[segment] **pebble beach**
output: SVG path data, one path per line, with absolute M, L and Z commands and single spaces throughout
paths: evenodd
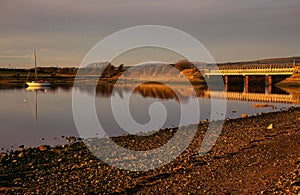
M 170 163 L 162 167 L 147 171 L 133 171 L 123 170 L 104 163 L 89 151 L 83 141 L 79 139 L 71 143 L 54 147 L 44 145 L 37 147 L 24 148 L 20 146 L 17 150 L 0 154 L 0 194 L 140 194 L 253 194 L 300 194 L 300 108 L 291 108 L 289 110 L 236 119 L 226 119 L 220 136 L 211 151 L 203 156 L 199 155 L 198 151 L 208 126 L 208 122 L 198 123 L 196 135 L 191 143 L 185 151 Z M 117 145 L 133 150 L 151 150 L 165 144 L 176 132 L 176 128 L 157 131 L 153 135 L 143 136 L 131 135 L 111 138 Z

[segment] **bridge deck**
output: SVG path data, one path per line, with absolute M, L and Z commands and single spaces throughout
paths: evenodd
M 291 75 L 295 72 L 296 66 L 295 64 L 287 64 L 263 65 L 255 64 L 253 65 L 245 65 L 237 66 L 239 65 L 227 66 L 219 66 L 219 70 L 215 69 L 213 69 L 209 70 L 204 73 L 206 76 L 223 75 L 221 76 L 230 75 L 244 75 L 242 76 L 249 75 L 267 75 L 265 76 L 272 75 Z

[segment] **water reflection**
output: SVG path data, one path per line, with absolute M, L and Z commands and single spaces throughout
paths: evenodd
M 243 85 L 229 86 L 226 97 L 220 91 L 210 90 L 204 85 L 198 85 L 190 86 L 177 84 L 166 86 L 168 85 L 150 83 L 137 86 L 127 83 L 115 84 L 104 82 L 96 87 L 96 103 L 98 118 L 104 119 L 103 125 L 109 132 L 109 136 L 114 136 L 121 135 L 125 133 L 118 125 L 114 119 L 111 109 L 111 100 L 119 101 L 121 113 L 123 100 L 130 96 L 130 112 L 133 118 L 139 123 L 144 124 L 150 120 L 149 111 L 150 105 L 155 102 L 159 102 L 164 105 L 168 114 L 166 121 L 163 127 L 170 127 L 178 125 L 178 121 L 180 118 L 180 104 L 189 109 L 194 101 L 198 101 L 200 106 L 200 112 L 199 120 L 203 120 L 210 117 L 211 115 L 216 116 L 225 115 L 229 118 L 239 118 L 243 112 L 249 115 L 255 115 L 264 112 L 268 112 L 275 111 L 300 104 L 300 93 L 298 89 L 288 88 L 281 89 L 273 87 L 271 93 L 266 93 L 266 89 L 254 86 L 250 86 L 248 93 L 244 91 Z M 8 86 L 0 85 L 0 121 L 1 125 L 0 130 L 0 146 L 7 149 L 12 145 L 17 146 L 21 144 L 34 146 L 35 145 L 48 144 L 53 145 L 66 143 L 66 140 L 61 136 L 78 136 L 72 113 L 72 91 L 77 90 L 83 95 L 91 97 L 95 94 L 91 85 L 83 84 L 76 88 L 70 85 L 56 87 L 40 90 L 26 91 L 25 86 Z M 227 98 L 227 113 L 211 113 L 210 106 L 210 102 L 211 98 Z M 187 116 L 184 120 L 185 124 L 197 123 L 191 112 L 191 116 Z M 93 133 L 86 136 L 100 136 L 95 128 Z M 147 131 L 160 129 L 162 127 L 154 126 Z M 141 129 L 136 129 L 133 133 L 147 130 Z M 266 107 L 262 107 L 258 104 L 266 104 Z M 254 108 L 253 105 L 259 105 Z M 133 94 L 129 93 L 133 90 Z
M 128 93 L 131 91 L 142 96 L 143 97 L 156 98 L 165 100 L 169 100 L 173 99 L 177 101 L 179 100 L 186 100 L 196 94 L 196 97 L 207 98 L 213 97 L 208 93 L 214 93 L 221 90 L 212 90 L 208 89 L 206 85 L 199 85 L 201 84 L 190 86 L 192 85 L 172 84 L 168 85 L 157 83 L 147 83 L 141 84 L 137 88 L 135 84 L 125 83 L 117 84 L 106 82 L 102 82 L 98 85 L 97 85 L 95 93 L 92 85 L 86 84 L 78 85 L 77 89 L 84 93 L 92 95 L 96 94 L 97 97 L 109 97 L 117 95 L 123 98 L 124 93 Z M 261 97 L 266 97 L 260 99 L 266 99 L 269 97 L 273 97 L 269 94 L 274 94 L 275 97 L 276 94 L 287 95 L 281 97 L 289 97 L 294 100 L 286 103 L 290 103 L 299 104 L 300 94 L 299 90 L 294 88 L 280 88 L 273 86 L 271 88 L 268 86 L 249 86 L 248 91 L 246 91 L 243 83 L 239 84 L 229 85 L 224 90 L 231 94 L 233 94 L 229 92 L 236 92 L 236 94 L 248 94 L 249 97 L 252 94 L 260 94 Z M 40 93 L 43 91 L 49 93 L 57 93 L 58 91 L 71 92 L 74 87 L 71 85 L 61 85 L 59 86 L 52 86 L 51 88 L 43 89 L 39 89 Z M 24 89 L 24 85 L 0 85 L 0 90 L 10 90 L 14 89 L 17 90 Z M 269 102 L 283 102 L 276 99 L 276 98 L 270 98 Z M 29 88 L 26 90 L 35 90 Z
M 31 91 L 35 93 L 35 121 L 37 124 L 38 118 L 38 93 L 45 93 L 48 89 L 49 91 L 50 87 L 28 87 L 27 86 L 26 91 Z
M 270 87 L 260 86 L 249 86 L 248 92 L 245 92 L 244 84 L 238 85 L 229 85 L 229 88 L 227 90 L 227 97 L 220 91 L 212 90 L 208 89 L 206 85 L 184 85 L 176 84 L 168 86 L 164 84 L 158 84 L 148 83 L 142 84 L 137 87 L 133 84 L 121 84 L 103 83 L 98 85 L 96 89 L 96 95 L 99 97 L 108 97 L 118 95 L 123 98 L 125 92 L 126 93 L 132 91 L 144 97 L 155 98 L 166 100 L 172 99 L 177 100 L 186 100 L 190 98 L 196 94 L 196 97 L 205 98 L 224 98 L 240 100 L 252 101 L 279 102 L 298 104 L 300 103 L 300 93 L 295 93 L 299 91 L 297 90 L 292 91 L 288 89 L 283 89 L 273 86 L 270 92 Z M 94 89 L 89 85 L 84 85 L 78 88 L 81 91 L 89 94 L 94 95 L 93 91 Z M 222 96 L 216 94 L 223 94 Z

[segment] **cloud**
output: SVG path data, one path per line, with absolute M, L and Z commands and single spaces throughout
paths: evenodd
M 73 63 L 79 64 L 82 56 L 95 44 L 106 36 L 122 29 L 138 25 L 153 24 L 165 25 L 178 28 L 192 35 L 205 44 L 217 61 L 226 61 L 239 60 L 247 56 L 247 58 L 263 58 L 261 57 L 291 55 L 299 53 L 300 11 L 300 1 L 288 0 L 284 1 L 278 0 L 254 0 L 250 1 L 242 0 L 191 0 L 183 2 L 179 0 L 154 0 L 150 1 L 142 0 L 112 0 L 108 1 L 96 0 L 61 0 L 45 1 L 33 0 L 19 1 L 11 0 L 1 2 L 0 13 L 0 51 L 13 50 L 17 54 L 24 55 L 23 53 L 33 48 L 45 50 L 47 61 L 51 62 L 51 57 L 59 56 L 64 53 L 62 64 L 68 60 Z M 248 52 L 250 48 L 259 52 Z M 269 46 L 265 51 L 260 49 Z M 240 53 L 235 53 L 237 48 Z M 280 51 L 277 47 L 283 48 Z M 73 59 L 76 53 L 76 60 Z
M 31 56 L 29 55 L 0 55 L 0 59 L 3 58 L 28 58 Z

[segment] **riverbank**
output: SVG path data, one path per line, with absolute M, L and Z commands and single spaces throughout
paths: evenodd
M 77 78 L 77 82 L 82 83 L 106 82 L 115 83 L 116 81 L 123 82 L 146 82 L 151 81 L 154 79 L 163 83 L 167 82 L 174 83 L 186 83 L 186 78 L 193 84 L 205 84 L 205 80 L 200 72 L 195 70 L 195 68 L 191 68 L 179 69 L 181 73 L 178 76 L 178 72 L 162 71 L 161 69 L 167 67 L 161 66 L 155 66 L 147 67 L 146 66 L 147 70 L 142 69 L 138 71 L 138 70 L 130 71 L 129 67 L 122 67 L 124 66 L 116 67 L 112 66 L 104 71 L 100 79 L 99 78 L 99 69 L 89 68 L 82 70 L 79 74 L 84 75 L 84 78 Z M 46 80 L 54 85 L 73 85 L 78 69 L 76 68 L 70 68 L 40 67 L 38 71 L 38 79 L 42 80 Z M 26 81 L 34 80 L 33 74 L 34 70 L 20 69 L 10 69 L 0 68 L 0 85 L 25 85 Z M 275 84 L 275 86 L 282 88 L 283 87 L 289 87 L 300 88 L 300 73 L 294 73 L 293 75 Z M 125 79 L 121 76 L 122 74 L 126 73 Z M 235 82 L 241 82 L 240 80 Z
M 299 89 L 300 85 L 300 73 L 296 73 L 298 74 L 295 74 L 278 83 L 275 85 L 282 88 L 284 87 L 287 87 L 292 88 Z
M 117 169 L 104 163 L 92 155 L 81 141 L 51 148 L 47 146 L 42 146 L 35 148 L 20 148 L 16 151 L 9 154 L 2 153 L 0 159 L 0 193 L 11 193 L 22 194 L 26 193 L 43 194 L 71 193 L 85 194 L 94 193 L 98 194 L 119 193 L 180 193 L 219 194 L 223 193 L 234 194 L 265 194 L 276 193 L 283 194 L 292 193 L 296 194 L 300 192 L 300 109 L 296 108 L 286 111 L 265 114 L 253 117 L 230 120 L 226 120 L 221 134 L 212 150 L 203 157 L 199 157 L 198 152 L 207 127 L 208 123 L 199 124 L 197 133 L 193 141 L 183 154 L 164 167 L 144 172 L 136 172 Z M 134 150 L 147 150 L 156 148 L 165 143 L 177 129 L 168 129 L 149 136 L 128 136 L 113 138 L 115 142 L 124 147 Z

